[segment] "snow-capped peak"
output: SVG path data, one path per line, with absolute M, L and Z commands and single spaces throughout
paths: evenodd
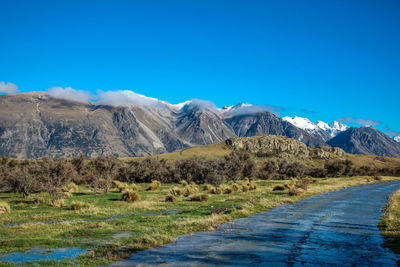
M 400 142 L 400 136 L 396 136 L 393 138 L 396 142 Z
M 300 116 L 291 117 L 287 116 L 282 118 L 283 120 L 288 122 L 302 129 L 307 130 L 315 130 L 319 127 L 317 125 L 313 123 L 307 118 L 299 117 Z
M 317 121 L 316 125 L 322 129 L 322 130 L 327 131 L 327 132 L 331 130 L 331 127 L 326 123 L 322 121 Z
M 348 126 L 337 121 L 333 121 L 330 126 L 331 126 L 331 128 L 337 131 L 342 132 L 340 131 L 345 131 L 349 128 Z

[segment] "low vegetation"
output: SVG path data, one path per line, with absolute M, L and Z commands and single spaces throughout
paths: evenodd
M 134 252 L 168 243 L 179 235 L 200 231 L 212 231 L 216 225 L 227 222 L 232 219 L 243 217 L 286 203 L 291 203 L 312 195 L 349 186 L 397 179 L 384 175 L 400 176 L 400 167 L 396 166 L 378 168 L 353 164 L 350 160 L 326 161 L 313 165 L 295 161 L 271 158 L 261 158 L 245 153 L 224 151 L 219 157 L 203 158 L 188 158 L 180 157 L 175 160 L 153 157 L 138 159 L 119 159 L 111 157 L 60 159 L 43 158 L 38 160 L 21 160 L 5 158 L 0 158 L 0 254 L 26 250 L 35 247 L 55 248 L 64 247 L 81 247 L 90 251 L 78 258 L 77 263 L 83 265 L 104 265 L 128 256 Z M 122 232 L 132 233 L 132 235 L 119 239 L 112 236 Z M 172 210 L 179 212 L 167 213 Z
M 400 254 L 400 189 L 390 197 L 387 204 L 384 208 L 384 214 L 381 218 L 380 224 L 379 225 L 381 229 L 382 233 L 385 238 L 385 245 L 394 251 L 395 253 Z

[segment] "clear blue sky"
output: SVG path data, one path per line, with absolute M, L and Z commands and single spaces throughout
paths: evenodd
M 321 119 L 328 122 L 341 117 L 379 121 L 377 128 L 400 132 L 399 106 L 400 90 L 400 1 L 381 0 L 339 1 L 284 1 L 237 1 L 207 0 L 121 1 L 34 1 L 0 0 L 0 81 L 16 83 L 21 91 L 43 90 L 54 86 L 71 87 L 88 91 L 129 89 L 142 94 L 175 103 L 194 98 L 213 101 L 217 106 L 230 105 L 240 102 L 283 107 L 282 114 L 306 116 L 313 120 Z

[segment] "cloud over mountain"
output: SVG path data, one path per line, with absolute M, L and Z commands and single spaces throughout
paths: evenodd
M 66 88 L 58 87 L 51 87 L 53 88 L 46 89 L 44 93 L 45 94 L 51 97 L 61 99 L 71 100 L 84 103 L 90 101 L 93 97 L 89 92 L 81 90 L 77 90 L 70 87 L 64 87 Z
M 368 119 L 364 119 L 351 117 L 344 117 L 342 118 L 338 118 L 337 121 L 345 123 L 354 123 L 359 125 L 368 126 L 366 125 L 372 126 L 376 126 L 381 124 L 381 122 L 379 121 L 372 120 Z
M 16 84 L 8 82 L 1 81 L 0 84 L 0 93 L 10 94 L 14 94 L 18 92 L 18 86 Z

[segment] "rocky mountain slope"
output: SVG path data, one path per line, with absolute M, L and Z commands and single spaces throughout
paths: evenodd
M 392 156 L 396 157 L 400 156 L 400 144 L 395 141 L 383 133 L 371 127 L 366 127 L 356 128 L 352 127 L 347 130 L 339 134 L 335 137 L 328 141 L 329 145 L 342 148 L 345 152 L 356 154 L 370 154 L 382 156 Z
M 326 142 L 328 133 L 316 133 L 296 126 L 294 122 L 283 120 L 272 113 L 265 107 L 240 104 L 219 109 L 206 101 L 188 101 L 174 106 L 166 102 L 136 94 L 130 91 L 123 91 L 115 96 L 110 94 L 108 102 L 93 103 L 89 102 L 85 103 L 51 97 L 41 92 L 26 93 L 0 96 L 0 156 L 7 156 L 23 158 L 35 158 L 47 155 L 55 157 L 77 155 L 81 153 L 88 157 L 99 156 L 144 156 L 175 151 L 194 146 L 215 143 L 236 137 L 247 137 L 267 135 L 277 135 L 295 139 L 310 147 L 328 146 Z M 328 143 L 354 153 L 378 153 L 382 155 L 397 155 L 395 148 L 388 149 L 389 153 L 385 154 L 384 149 L 378 149 L 379 145 L 370 145 L 375 149 L 371 149 L 363 142 L 354 146 L 358 149 L 352 149 L 345 139 L 334 139 L 328 141 Z M 378 131 L 382 135 L 375 135 L 371 138 L 386 136 Z

